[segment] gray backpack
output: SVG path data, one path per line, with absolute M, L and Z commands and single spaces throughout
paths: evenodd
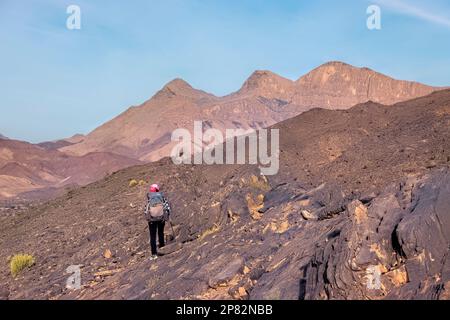
M 150 222 L 157 221 L 164 221 L 166 220 L 165 207 L 165 201 L 164 197 L 161 193 L 157 192 L 159 193 L 150 193 L 148 196 L 148 200 L 145 212 L 145 216 L 146 220 Z

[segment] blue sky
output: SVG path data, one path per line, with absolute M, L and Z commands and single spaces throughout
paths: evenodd
M 450 85 L 450 3 L 446 0 L 427 1 L 409 0 L 310 0 L 283 1 L 217 0 L 112 1 L 102 0 L 0 0 L 0 133 L 12 138 L 36 142 L 67 137 L 77 133 L 86 133 L 133 105 L 138 105 L 148 99 L 167 82 L 177 77 L 181 77 L 196 87 L 218 95 L 224 95 L 236 90 L 255 69 L 268 69 L 288 78 L 295 79 L 317 66 L 329 60 L 340 60 L 359 66 L 366 66 L 399 79 L 415 80 L 433 85 Z M 382 30 L 371 31 L 366 28 L 366 9 L 371 3 L 381 6 Z M 66 29 L 67 5 L 76 4 L 81 8 L 81 30 Z

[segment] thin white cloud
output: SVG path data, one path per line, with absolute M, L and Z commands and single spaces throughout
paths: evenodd
M 407 15 L 430 22 L 436 24 L 450 28 L 450 18 L 430 11 L 428 8 L 420 7 L 402 0 L 374 0 L 379 5 L 399 13 Z

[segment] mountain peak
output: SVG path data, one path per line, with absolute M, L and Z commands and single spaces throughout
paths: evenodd
M 323 64 L 318 67 L 319 68 L 329 66 L 334 66 L 349 67 L 353 68 L 355 67 L 347 63 L 341 61 L 337 61 L 337 60 L 335 61 L 330 61 Z
M 361 70 L 361 69 L 349 64 L 339 61 L 330 61 L 319 66 L 312 70 L 310 73 L 323 74 L 323 73 L 328 74 L 347 72 L 351 72 L 357 70 Z
M 175 96 L 192 97 L 194 98 L 199 97 L 213 96 L 203 91 L 199 90 L 192 87 L 189 83 L 184 80 L 180 78 L 176 78 L 166 84 L 156 95 L 156 97 L 171 97 Z
M 312 70 L 309 74 L 331 75 L 336 73 L 339 74 L 345 74 L 349 75 L 350 74 L 363 73 L 368 75 L 371 74 L 377 74 L 381 76 L 388 77 L 371 69 L 366 67 L 359 67 L 340 61 L 331 61 L 323 64 Z M 297 80 L 298 82 L 302 77 Z M 302 76 L 304 77 L 308 75 Z
M 366 67 L 361 68 L 339 61 L 330 61 L 319 66 L 297 80 L 296 83 L 315 85 L 324 85 L 330 81 L 338 83 L 339 82 L 355 82 L 355 84 L 367 81 L 370 77 L 374 76 L 385 79 L 386 81 L 395 80 Z
M 358 67 L 339 61 L 331 61 L 320 66 L 298 79 L 296 83 L 298 93 L 295 98 L 297 104 L 307 100 L 314 96 L 318 98 L 309 101 L 310 105 L 317 104 L 325 106 L 332 109 L 343 109 L 353 105 L 371 100 L 380 103 L 388 105 L 401 101 L 407 100 L 413 97 L 423 96 L 432 92 L 434 88 L 422 84 L 394 79 L 366 67 Z
M 176 78 L 171 81 L 167 83 L 164 87 L 173 91 L 184 90 L 188 89 L 191 90 L 193 89 L 191 85 L 187 82 L 184 80 L 180 78 Z
M 268 82 L 276 82 L 280 80 L 281 79 L 287 80 L 276 74 L 270 71 L 266 70 L 255 70 L 250 76 L 244 83 L 243 88 L 250 89 L 256 88 L 261 86 Z
M 239 93 L 257 92 L 259 95 L 268 97 L 268 95 L 276 95 L 283 94 L 290 90 L 293 84 L 291 80 L 287 79 L 267 70 L 255 70 L 250 76 L 244 83 L 239 91 Z

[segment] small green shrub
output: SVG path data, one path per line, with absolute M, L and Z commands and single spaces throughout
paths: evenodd
M 17 254 L 12 257 L 10 261 L 10 267 L 12 276 L 15 277 L 23 270 L 26 268 L 29 268 L 35 264 L 35 260 L 33 256 L 26 254 Z

